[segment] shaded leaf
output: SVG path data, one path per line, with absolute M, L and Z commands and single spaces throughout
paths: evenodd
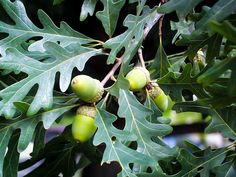
M 183 0 L 171 0 L 166 3 L 165 3 L 158 8 L 158 12 L 163 13 L 169 13 L 175 11 L 176 11 L 177 14 L 179 18 L 183 18 L 186 17 L 186 16 L 189 12 L 193 10 L 193 8 L 199 4 L 202 0 L 187 0 L 189 1 Z
M 177 73 L 170 72 L 159 80 L 158 82 L 163 88 L 163 89 L 167 90 L 167 93 L 170 92 L 175 100 L 178 101 L 182 101 L 182 93 L 183 89 L 185 89 L 189 90 L 199 98 L 205 98 L 209 96 L 203 88 L 201 84 L 197 83 L 196 78 L 197 80 L 197 77 L 191 75 L 192 71 L 192 67 L 191 64 L 187 64 L 184 68 L 181 74 L 182 75 L 175 74 Z
M 71 100 L 71 101 L 63 105 L 63 104 L 55 106 L 54 109 L 31 116 L 27 117 L 23 114 L 21 116 L 11 120 L 1 119 L 0 120 L 0 135 L 1 139 L 0 144 L 0 153 L 1 157 L 4 157 L 5 152 L 8 144 L 10 140 L 11 136 L 16 129 L 21 129 L 20 134 L 19 141 L 17 147 L 18 152 L 21 152 L 26 148 L 33 138 L 33 135 L 38 124 L 39 123 L 43 121 L 44 127 L 44 128 L 48 129 L 52 124 L 55 120 L 67 111 L 79 105 L 72 105 L 72 103 L 76 100 Z M 0 177 L 1 175 L 3 166 L 3 162 L 4 158 L 1 158 L 0 159 Z
M 210 40 L 212 36 L 209 29 L 208 28 L 208 23 L 213 20 L 219 22 L 223 20 L 236 10 L 236 2 L 233 0 L 227 1 L 223 0 L 219 0 L 219 1 L 215 3 L 211 9 L 207 11 L 203 17 L 196 23 L 196 30 L 194 31 L 189 35 L 182 35 L 180 40 L 176 41 L 178 45 L 190 45 L 190 49 L 188 50 L 186 54 L 192 59 L 193 59 L 199 49 L 206 45 L 212 45 Z M 215 52 L 220 52 L 217 50 L 215 50 Z M 216 43 L 219 44 L 219 43 L 220 42 Z M 217 56 L 217 54 L 214 55 Z
M 53 0 L 53 5 L 58 5 L 64 2 L 64 0 Z
M 213 171 L 216 175 L 216 177 L 234 177 L 236 173 L 236 164 L 235 160 L 231 160 L 231 161 L 225 163 L 220 166 L 215 168 Z
M 228 71 L 228 69 L 232 70 L 230 77 L 228 81 L 228 88 L 227 86 L 228 91 L 227 91 L 230 96 L 236 96 L 236 81 L 234 73 L 235 75 L 236 60 L 236 56 L 233 56 L 233 58 L 229 57 L 219 62 L 214 63 L 214 64 L 198 77 L 197 80 L 198 83 L 202 83 L 205 86 L 207 86 L 219 79 L 222 75 Z
M 152 70 L 152 75 L 150 75 L 154 78 L 160 77 L 160 78 L 167 74 L 169 72 L 170 64 L 168 60 L 167 56 L 162 45 L 160 45 L 155 56 L 154 61 L 150 67 L 151 72 Z
M 205 150 L 203 157 L 197 157 L 192 154 L 189 152 L 183 149 L 181 150 L 179 155 L 177 158 L 177 159 L 180 163 L 182 168 L 180 172 L 177 174 L 172 176 L 176 177 L 180 177 L 178 176 L 184 177 L 197 176 L 195 175 L 200 174 L 201 177 L 210 176 L 210 171 L 215 167 L 221 165 L 223 161 L 225 158 L 226 154 L 230 149 L 225 148 L 221 148 L 213 151 L 211 149 Z
M 13 133 L 8 145 L 8 148 L 7 153 L 4 160 L 3 169 L 3 177 L 17 177 L 18 168 L 19 154 L 17 150 L 18 140 L 20 134 L 18 130 L 17 132 Z M 1 173 L 0 171 L 0 176 L 2 176 Z
M 221 23 L 216 22 L 218 21 L 213 21 L 209 22 L 209 25 L 212 30 L 220 34 L 232 42 L 236 44 L 236 27 L 232 25 L 229 21 L 224 21 Z
M 222 0 L 218 0 L 208 12 L 202 17 L 200 21 L 196 23 L 196 29 L 203 29 L 207 27 L 209 22 L 212 20 L 218 21 L 219 22 L 223 20 L 234 12 L 235 12 L 236 8 L 236 1 L 234 0 L 227 0 L 229 1 Z
M 98 0 L 84 0 L 83 4 L 81 8 L 80 19 L 80 21 L 83 21 L 87 18 L 88 14 L 91 16 L 93 15 L 95 8 L 96 5 Z

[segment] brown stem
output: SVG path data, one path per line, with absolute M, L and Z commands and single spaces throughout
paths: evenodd
M 141 66 L 145 68 L 145 62 L 143 56 L 142 47 L 138 49 L 138 54 L 141 64 Z
M 104 78 L 101 82 L 102 86 L 104 86 L 107 82 L 114 74 L 117 69 L 118 69 L 121 64 L 123 60 L 123 56 L 119 57 L 121 58 L 118 58 L 116 63 Z
M 163 23 L 164 13 L 163 16 L 160 17 L 159 22 L 159 36 L 160 44 L 162 44 L 162 31 Z M 167 1 L 165 0 L 161 0 L 161 2 L 159 3 L 163 4 Z

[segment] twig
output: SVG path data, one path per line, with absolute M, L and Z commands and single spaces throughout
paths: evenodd
M 163 16 L 160 17 L 159 22 L 159 36 L 160 44 L 162 44 L 162 31 L 163 23 L 164 13 Z M 164 4 L 166 1 L 167 0 L 161 0 L 161 4 Z
M 119 57 L 121 58 L 117 58 L 117 62 L 108 73 L 101 82 L 101 83 L 103 87 L 112 76 L 113 78 L 113 76 L 115 72 L 119 67 L 121 64 L 123 60 L 123 56 Z
M 141 66 L 145 68 L 145 62 L 143 56 L 142 48 L 141 46 L 138 50 L 138 54 L 141 64 Z
M 146 68 L 145 63 L 145 61 L 143 55 L 142 48 L 141 46 L 138 50 L 138 54 L 140 62 L 142 67 Z M 164 14 L 157 14 L 155 20 L 154 19 L 153 24 L 157 23 L 158 21 L 162 19 L 163 15 Z M 145 40 L 148 34 L 151 29 L 152 28 L 146 27 L 144 29 L 144 40 Z

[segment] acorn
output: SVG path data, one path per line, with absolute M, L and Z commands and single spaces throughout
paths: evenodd
M 82 100 L 88 103 L 91 103 L 99 101 L 101 99 L 104 92 L 104 89 L 100 81 L 89 76 L 85 75 L 79 75 L 75 77 L 74 77 L 71 82 L 71 86 L 74 93 Z
M 152 82 L 149 86 L 150 86 L 148 90 L 148 93 L 150 96 L 154 101 L 158 108 L 159 108 L 163 111 L 166 111 L 168 109 L 172 109 L 169 107 L 172 107 L 171 99 L 169 98 L 159 86 L 157 83 Z
M 83 143 L 89 140 L 94 134 L 97 128 L 95 124 L 95 120 L 94 119 L 96 114 L 96 110 L 95 107 L 91 106 L 82 106 L 78 108 L 77 111 L 76 115 L 72 124 L 72 134 L 75 140 L 79 141 L 79 142 Z
M 138 91 L 145 87 L 145 86 L 150 80 L 150 74 L 148 70 L 142 67 L 136 67 L 130 71 L 126 76 L 126 78 L 129 82 L 129 87 L 130 85 L 129 89 L 132 91 Z

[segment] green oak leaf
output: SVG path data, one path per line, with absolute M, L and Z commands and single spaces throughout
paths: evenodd
M 40 55 L 36 52 L 45 52 L 44 43 L 48 41 L 58 43 L 64 48 L 72 44 L 81 44 L 79 45 L 90 43 L 96 41 L 72 29 L 69 25 L 62 21 L 59 29 L 48 16 L 46 13 L 41 10 L 38 11 L 38 16 L 43 28 L 39 28 L 35 25 L 33 23 L 28 17 L 24 6 L 21 1 L 16 1 L 12 2 L 9 0 L 0 0 L 0 4 L 4 9 L 11 19 L 13 20 L 14 24 L 9 24 L 4 22 L 0 20 L 0 33 L 5 33 L 9 35 L 7 37 L 0 40 L 0 54 L 4 55 L 7 48 L 11 47 L 16 48 L 21 52 L 26 54 L 35 56 Z M 29 43 L 28 49 L 24 49 L 23 44 L 25 44 L 25 41 L 29 40 L 34 37 L 34 41 L 30 44 Z M 40 38 L 37 40 L 35 40 L 35 37 Z M 30 54 L 28 50 L 32 52 Z
M 73 53 L 52 42 L 48 42 L 44 45 L 46 50 L 50 53 L 52 57 L 56 57 L 53 61 L 49 62 L 45 62 L 38 61 L 33 58 L 27 56 L 22 53 L 16 49 L 12 48 L 7 48 L 5 56 L 1 58 L 0 69 L 5 69 L 16 72 L 24 72 L 29 76 L 15 83 L 0 91 L 0 96 L 2 99 L 0 102 L 0 114 L 4 114 L 5 116 L 10 118 L 14 116 L 15 108 L 12 102 L 20 101 L 24 99 L 32 87 L 38 85 L 37 92 L 32 102 L 28 111 L 28 115 L 32 115 L 38 112 L 40 108 L 49 109 L 51 108 L 53 101 L 53 91 L 56 74 L 58 72 L 60 72 L 60 78 L 59 83 L 61 91 L 64 92 L 67 90 L 70 84 L 72 71 L 76 66 L 79 71 L 83 71 L 85 64 L 91 57 L 96 55 L 101 54 L 101 50 L 89 48 L 82 47 L 78 47 Z
M 136 151 L 130 148 L 123 144 L 124 142 L 137 140 L 137 136 L 125 130 L 120 130 L 115 127 L 114 127 L 113 123 L 117 118 L 116 116 L 100 108 L 97 108 L 97 113 L 95 117 L 95 122 L 98 128 L 98 129 L 94 137 L 93 144 L 97 146 L 98 145 L 102 143 L 105 143 L 106 147 L 103 153 L 102 162 L 102 163 L 107 162 L 105 163 L 109 163 L 113 161 L 117 161 L 120 165 L 121 167 L 121 171 L 120 175 L 124 177 L 128 176 L 132 177 L 135 177 L 136 175 L 132 173 L 132 169 L 131 171 L 129 164 L 131 163 L 138 164 L 144 164 L 152 166 L 156 164 L 156 162 L 150 157 Z
M 101 3 L 102 1 L 104 7 L 103 11 L 98 11 L 96 14 L 97 18 L 101 21 L 103 26 L 105 30 L 105 31 L 109 37 L 113 37 L 112 36 L 116 28 L 117 23 L 121 8 L 122 8 L 125 2 L 125 0 L 101 0 Z
M 157 13 L 156 11 L 156 7 L 152 8 L 154 9 L 150 9 L 147 7 L 143 9 L 143 13 L 139 16 L 137 16 L 129 14 L 124 21 L 124 26 L 129 28 L 125 31 L 125 32 L 119 35 L 112 38 L 105 42 L 104 47 L 107 48 L 111 49 L 111 51 L 107 60 L 107 64 L 111 64 L 115 62 L 118 53 L 123 49 L 125 49 L 124 53 L 123 54 L 124 61 L 126 62 L 131 59 L 132 59 L 135 54 L 140 46 L 144 38 L 144 28 L 148 29 L 149 30 L 154 26 L 156 22 L 162 15 Z
M 172 156 L 177 152 L 175 148 L 171 148 L 166 145 L 159 139 L 156 141 L 153 140 L 154 137 L 161 137 L 166 135 L 170 133 L 172 129 L 169 125 L 165 124 L 155 123 L 149 122 L 146 118 L 152 114 L 153 112 L 140 103 L 130 91 L 120 89 L 119 99 L 118 101 L 119 105 L 118 114 L 121 117 L 125 118 L 125 125 L 124 130 L 128 131 L 133 134 L 137 136 L 137 151 L 146 155 L 154 159 L 155 161 Z M 152 167 L 154 170 L 158 171 L 161 169 L 157 163 L 156 166 Z M 137 167 L 140 173 L 141 168 Z
M 158 8 L 158 12 L 163 13 L 170 13 L 174 11 L 176 11 L 177 14 L 179 18 L 183 18 L 187 16 L 188 13 L 192 11 L 194 7 L 198 5 L 202 0 L 187 0 L 189 1 L 183 0 L 171 0 L 166 3 L 165 3 Z

